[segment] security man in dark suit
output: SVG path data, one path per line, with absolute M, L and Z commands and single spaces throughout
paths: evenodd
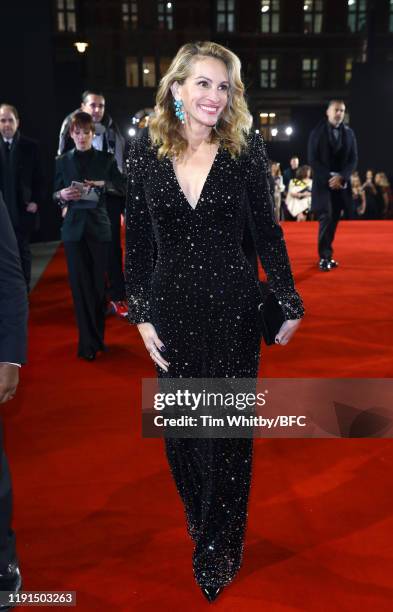
M 106 194 L 125 195 L 126 179 L 119 171 L 113 154 L 93 149 L 94 123 L 90 114 L 80 111 L 73 115 L 70 126 L 70 133 L 76 147 L 56 159 L 55 186 L 54 199 L 61 205 L 63 218 L 62 232 L 75 311 L 79 332 L 78 356 L 92 362 L 97 352 L 105 350 L 104 339 L 105 313 L 105 276 L 109 246 L 111 239 L 111 226 L 105 203 Z
M 39 147 L 36 142 L 25 137 L 19 131 L 19 117 L 16 108 L 11 105 L 2 103 L 0 107 L 0 186 L 16 236 L 20 255 L 22 268 L 28 291 L 30 287 L 31 271 L 31 256 L 30 243 L 31 235 L 36 226 L 39 204 L 43 201 L 44 183 Z
M 309 163 L 313 170 L 312 197 L 311 207 L 319 222 L 318 250 L 320 259 L 319 268 L 323 271 L 330 271 L 338 266 L 338 262 L 332 259 L 333 251 L 332 245 L 339 220 L 343 211 L 349 212 L 351 204 L 351 185 L 350 178 L 357 165 L 357 145 L 354 131 L 343 123 L 345 112 L 345 103 L 341 100 L 331 100 L 326 111 L 327 119 L 322 121 L 310 134 L 308 145 L 308 153 Z
M 0 405 L 14 398 L 18 386 L 20 365 L 26 362 L 27 336 L 27 320 L 28 308 L 26 286 L 20 263 L 17 242 L 3 198 L 0 191 Z M 18 592 L 21 587 L 21 577 L 16 556 L 15 541 L 15 534 L 11 528 L 12 506 L 12 494 L 11 483 L 8 465 L 3 446 L 2 426 L 0 421 L 0 591 Z M 0 608 L 7 607 L 0 604 Z

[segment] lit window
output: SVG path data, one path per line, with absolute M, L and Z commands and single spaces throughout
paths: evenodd
M 261 12 L 261 33 L 278 33 L 280 29 L 280 0 L 261 0 L 260 4 Z
M 304 87 L 309 88 L 313 88 L 317 87 L 318 82 L 318 78 L 319 58 L 304 58 L 302 61 L 302 83 Z
M 218 32 L 234 32 L 235 28 L 235 0 L 217 0 L 217 13 L 216 28 Z
M 345 83 L 347 84 L 351 81 L 352 75 L 353 61 L 354 61 L 353 57 L 350 57 L 346 59 L 345 68 Z
M 147 57 L 143 59 L 142 74 L 143 72 L 143 87 L 156 87 L 156 78 L 155 57 Z
M 122 1 L 122 18 L 123 26 L 126 28 L 136 29 L 138 24 L 138 8 L 137 1 L 131 1 Z
M 348 4 L 348 27 L 351 32 L 359 32 L 364 31 L 366 27 L 367 7 L 367 0 L 347 0 Z
M 290 125 L 290 113 L 289 109 L 282 109 L 278 110 L 264 110 L 259 113 L 259 130 L 265 141 L 289 141 L 293 130 Z
M 56 7 L 57 5 L 57 30 L 60 32 L 76 32 L 76 13 L 75 0 L 57 0 Z
M 126 87 L 139 87 L 139 72 L 138 61 L 136 57 L 126 57 Z
M 160 29 L 169 30 L 173 30 L 173 14 L 174 2 L 158 1 L 158 25 Z
M 322 29 L 323 15 L 323 0 L 304 0 L 303 11 L 304 9 L 304 34 L 313 33 L 321 33 Z
M 260 84 L 261 88 L 277 88 L 277 58 L 264 58 L 260 60 Z

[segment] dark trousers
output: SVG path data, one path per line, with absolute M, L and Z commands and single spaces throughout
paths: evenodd
M 124 198 L 115 196 L 108 196 L 106 204 L 108 214 L 111 224 L 111 229 L 112 239 L 109 246 L 107 272 L 108 276 L 108 295 L 111 300 L 116 301 L 120 301 L 125 299 L 125 286 L 123 268 L 123 255 L 121 245 L 121 214 L 124 213 L 124 207 L 125 205 Z
M 15 534 L 11 528 L 12 510 L 12 495 L 11 482 L 7 459 L 4 453 L 2 435 L 3 437 L 2 426 L 0 422 L 0 573 L 7 567 L 8 563 L 14 559 L 16 554 L 15 547 Z
M 322 259 L 332 259 L 333 251 L 332 245 L 339 220 L 340 220 L 341 212 L 347 210 L 347 202 L 348 198 L 346 192 L 343 190 L 330 190 L 330 205 L 328 210 L 318 214 L 319 227 L 318 246 L 319 257 Z
M 79 242 L 64 242 L 71 288 L 79 333 L 78 356 L 88 355 L 103 348 L 105 320 L 105 275 L 107 264 L 108 242 L 101 242 L 85 236 Z
M 22 270 L 25 279 L 28 293 L 30 290 L 31 274 L 32 258 L 30 245 L 31 231 L 24 229 L 16 228 L 15 231 L 20 257 Z

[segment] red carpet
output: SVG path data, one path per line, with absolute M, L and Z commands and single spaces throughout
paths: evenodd
M 141 377 L 155 375 L 135 328 L 115 318 L 108 319 L 107 340 L 111 351 L 91 364 L 76 360 L 76 336 L 63 252 L 60 248 L 31 297 L 29 366 L 24 368 L 19 397 L 5 408 L 7 445 L 13 475 L 18 548 L 26 590 L 76 590 L 78 611 L 195 611 L 209 609 L 193 579 L 191 564 L 192 545 L 186 533 L 182 508 L 169 472 L 161 440 L 141 440 L 139 394 Z M 216 609 L 237 612 L 391 611 L 393 598 L 393 445 L 391 440 L 257 440 L 244 565 L 237 578 L 214 605 Z M 316 223 L 285 224 L 285 231 L 298 287 L 305 301 L 308 315 L 290 346 L 265 349 L 261 373 L 270 377 L 393 377 L 393 222 L 349 222 L 340 224 L 335 252 L 341 268 L 328 274 L 320 273 L 315 264 Z

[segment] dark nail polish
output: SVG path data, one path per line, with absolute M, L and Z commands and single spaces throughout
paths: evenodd
M 166 351 L 166 348 L 163 344 L 160 349 L 162 351 Z

